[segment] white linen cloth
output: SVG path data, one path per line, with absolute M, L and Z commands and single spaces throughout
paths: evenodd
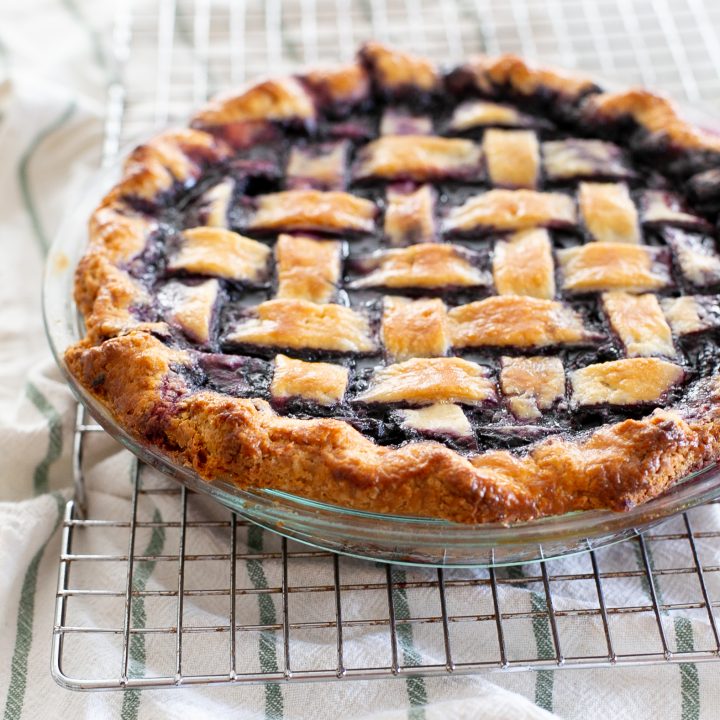
M 25 718 L 264 718 L 453 718 L 526 719 L 561 717 L 685 720 L 718 717 L 720 664 L 692 664 L 599 670 L 498 673 L 465 677 L 264 686 L 209 687 L 175 690 L 77 694 L 57 686 L 50 676 L 50 651 L 59 543 L 59 525 L 64 502 L 71 494 L 70 454 L 75 404 L 49 354 L 41 321 L 40 293 L 43 258 L 61 217 L 98 165 L 102 134 L 102 115 L 106 77 L 103 44 L 111 8 L 102 3 L 48 0 L 17 3 L 6 0 L 0 6 L 0 236 L 2 243 L 0 270 L 0 542 L 0 707 L 6 720 Z M 89 478 L 90 503 L 121 518 L 129 505 L 129 455 L 109 440 L 103 444 Z M 707 633 L 707 621 L 700 612 L 691 619 L 665 618 L 670 643 L 689 649 L 695 636 Z M 549 651 L 547 629 L 537 629 L 529 620 L 520 622 L 507 642 L 521 648 L 526 645 L 528 658 Z M 657 634 L 653 620 L 645 617 L 618 626 L 615 644 L 631 647 Z M 534 607 L 535 594 L 519 585 L 503 586 L 501 600 L 506 610 Z M 643 604 L 638 578 L 618 582 L 610 592 L 609 603 Z M 387 647 L 387 640 L 367 631 L 347 642 L 356 655 L 369 657 Z M 558 608 L 596 602 L 589 587 L 585 598 L 574 586 L 560 584 L 554 589 Z M 117 646 L 108 643 L 97 656 L 78 656 L 81 668 L 119 660 Z M 424 645 L 424 631 L 418 625 L 404 651 L 426 659 L 435 652 Z M 588 652 L 603 634 L 599 619 L 594 632 L 575 639 L 575 653 Z M 705 563 L 720 565 L 720 542 L 699 540 Z M 664 587 L 666 602 L 676 602 L 687 590 L 680 575 Z M 294 658 L 322 653 L 322 643 L 310 640 L 293 647 Z M 91 624 L 114 627 L 118 616 L 98 606 Z M 687 558 L 657 553 L 653 561 L 666 567 L 687 566 Z M 623 544 L 602 554 L 609 567 L 633 549 Z M 239 652 L 251 666 L 259 652 L 257 639 L 242 645 Z M 101 541 L 108 551 L 125 552 L 125 542 L 108 537 Z M 478 639 L 457 635 L 456 657 Z M 698 512 L 720 525 L 717 508 L 705 508 Z M 208 551 L 216 538 L 210 533 L 197 540 Z M 372 567 L 354 562 L 353 573 L 372 573 Z M 156 510 L 162 515 L 173 510 L 159 498 Z M 577 558 L 569 568 L 586 568 L 588 558 Z M 409 595 L 408 602 L 423 605 L 423 593 Z M 708 579 L 715 599 L 720 586 L 714 576 Z M 365 611 L 349 602 L 345 616 Z M 292 569 L 302 580 L 303 566 L 299 561 Z M 268 532 L 263 534 L 266 544 L 277 542 Z M 163 585 L 161 576 L 147 579 Z M 407 570 L 414 577 L 423 571 Z

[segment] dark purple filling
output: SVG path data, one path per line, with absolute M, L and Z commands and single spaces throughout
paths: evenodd
M 371 102 L 332 108 L 317 88 L 312 88 L 321 106 L 317 124 L 260 122 L 209 128 L 238 150 L 232 160 L 209 168 L 205 157 L 195 158 L 204 173 L 198 181 L 179 182 L 152 201 L 128 197 L 132 209 L 160 218 L 162 228 L 151 236 L 144 251 L 127 265 L 128 272 L 153 295 L 168 279 L 167 258 L 180 244 L 179 230 L 206 222 L 203 193 L 227 175 L 236 181 L 227 221 L 230 229 L 260 239 L 246 228 L 256 209 L 257 196 L 287 188 L 283 171 L 292 145 L 349 139 L 351 150 L 346 169 L 350 173 L 365 142 L 378 136 L 380 120 L 390 101 L 400 114 L 430 115 L 437 133 L 445 131 L 456 104 L 474 98 L 513 103 L 527 116 L 523 126 L 537 130 L 541 138 L 595 137 L 616 142 L 627 149 L 627 172 L 593 172 L 589 180 L 629 180 L 635 201 L 642 210 L 641 195 L 644 188 L 684 192 L 691 212 L 705 214 L 713 223 L 672 230 L 658 222 L 642 229 L 646 245 L 663 248 L 657 260 L 667 266 L 674 285 L 656 294 L 670 296 L 698 290 L 690 288 L 672 259 L 671 247 L 682 242 L 687 230 L 703 230 L 698 242 L 717 253 L 717 238 L 712 230 L 720 207 L 720 153 L 679 150 L 663 136 L 648 134 L 627 116 L 611 121 L 582 109 L 582 98 L 599 90 L 594 87 L 574 98 L 543 89 L 528 97 L 516 95 L 509 87 L 498 86 L 485 96 L 477 88 L 472 74 L 461 68 L 444 77 L 448 99 L 407 86 L 388 93 L 375 85 Z M 463 408 L 475 433 L 472 439 L 426 434 L 405 427 L 397 406 L 361 404 L 350 399 L 367 387 L 374 367 L 383 364 L 382 351 L 360 357 L 316 350 L 237 345 L 227 341 L 228 331 L 256 305 L 275 296 L 276 282 L 273 271 L 260 288 L 224 280 L 210 341 L 201 348 L 175 327 L 162 340 L 172 346 L 189 350 L 192 361 L 172 368 L 191 391 L 211 390 L 235 397 L 257 397 L 270 400 L 277 413 L 300 418 L 329 417 L 343 420 L 381 445 L 395 445 L 423 439 L 437 440 L 460 452 L 524 447 L 551 434 L 591 431 L 600 424 L 646 415 L 655 405 L 572 409 L 569 396 L 533 423 L 519 421 L 509 411 L 504 400 L 478 408 Z M 597 294 L 575 297 L 560 292 L 560 298 L 578 311 L 594 337 L 580 346 L 544 348 L 482 348 L 457 351 L 457 355 L 488 366 L 497 382 L 501 355 L 555 355 L 561 358 L 567 373 L 584 366 L 623 358 L 624 350 L 605 318 Z M 495 240 L 502 235 L 491 227 L 480 227 L 466 233 L 451 233 L 473 264 L 488 273 L 489 285 L 475 288 L 437 287 L 431 292 L 414 288 L 339 289 L 336 301 L 368 313 L 373 333 L 379 334 L 383 294 L 442 297 L 449 306 L 480 300 L 492 292 L 490 256 Z M 271 400 L 272 358 L 279 352 L 307 361 L 333 360 L 346 364 L 351 374 L 345 402 L 329 407 L 298 398 Z M 374 233 L 360 236 L 340 235 L 347 245 L 346 283 L 372 269 L 366 256 L 389 246 L 382 236 L 387 181 L 366 179 L 353 183 L 351 192 L 374 202 L 380 208 Z M 674 341 L 689 382 L 720 371 L 720 307 L 708 299 L 707 314 L 719 327 Z M 470 197 L 491 188 L 483 174 L 477 167 L 452 178 L 439 177 L 434 184 L 437 190 L 436 226 L 441 229 L 443 217 Z M 549 227 L 554 249 L 568 248 L 591 241 L 583 228 L 557 225 Z M 130 308 L 138 322 L 161 322 L 164 311 L 153 301 Z M 685 384 L 654 405 L 682 400 L 683 393 L 696 394 L 705 386 Z M 540 189 L 571 193 L 578 180 L 550 182 L 544 177 Z M 163 387 L 164 396 L 172 400 L 180 391 L 172 378 Z M 484 127 L 463 134 L 480 141 Z M 559 265 L 556 261 L 557 287 L 562 288 Z M 191 275 L 178 274 L 188 282 L 201 281 Z M 277 234 L 269 231 L 265 236 L 271 245 Z M 702 292 L 719 291 L 715 286 L 703 287 Z M 408 191 L 418 186 L 409 178 Z
M 439 132 L 444 135 L 466 137 L 481 142 L 486 129 L 495 128 L 512 130 L 521 129 L 531 129 L 536 131 L 541 140 L 557 138 L 559 134 L 555 125 L 549 119 L 528 115 L 521 115 L 518 121 L 510 124 L 494 123 L 490 125 L 476 126 L 461 130 L 456 130 L 450 127 L 451 114 L 444 114 L 438 122 Z
M 472 98 L 484 99 L 501 102 L 509 102 L 530 115 L 538 115 L 542 118 L 551 118 L 559 127 L 572 130 L 575 135 L 582 134 L 583 122 L 581 118 L 580 107 L 583 99 L 590 95 L 601 91 L 600 86 L 590 86 L 575 96 L 566 96 L 546 87 L 538 88 L 532 95 L 522 95 L 515 92 L 509 85 L 495 85 L 488 94 L 478 87 L 475 76 L 469 68 L 461 66 L 450 71 L 445 78 L 445 90 L 459 102 Z
M 665 135 L 649 133 L 643 128 L 637 128 L 630 139 L 630 147 L 636 159 L 658 169 L 665 175 L 672 178 L 676 181 L 685 180 L 689 177 L 717 167 L 720 163 L 720 153 L 710 150 L 682 149 L 672 144 Z
M 375 128 L 376 120 L 370 119 L 346 119 L 335 121 L 329 121 L 320 126 L 319 130 L 320 136 L 335 139 L 346 139 L 356 142 L 366 141 L 372 139 L 376 133 Z
M 272 375 L 272 368 L 269 362 L 253 357 L 207 353 L 196 353 L 194 357 L 196 364 L 193 369 L 194 384 L 196 388 L 207 388 L 236 397 L 256 397 L 267 398 L 269 394 L 269 386 Z
M 283 147 L 275 145 L 258 145 L 243 151 L 232 158 L 229 163 L 229 170 L 232 175 L 239 178 L 261 178 L 279 183 L 283 176 L 284 156 Z
M 717 347 L 720 343 L 720 311 L 716 311 L 717 315 L 718 327 L 708 332 L 700 333 L 696 335 L 687 336 L 681 343 L 688 360 L 689 369 L 688 374 L 694 379 L 705 376 L 716 375 L 720 373 L 720 354 Z
M 519 448 L 538 441 L 551 435 L 589 431 L 601 424 L 617 422 L 629 418 L 642 418 L 656 405 L 679 401 L 691 387 L 674 389 L 658 403 L 622 406 L 598 406 L 571 410 L 565 401 L 558 402 L 552 412 L 545 414 L 537 423 L 531 424 L 515 419 L 502 403 L 478 408 L 466 407 L 465 411 L 473 429 L 474 436 L 469 438 L 420 432 L 403 426 L 402 416 L 396 410 L 404 405 L 370 405 L 345 401 L 332 406 L 324 406 L 301 398 L 271 399 L 269 389 L 273 370 L 272 363 L 255 357 L 194 352 L 192 365 L 173 366 L 173 371 L 182 378 L 190 392 L 209 389 L 235 397 L 258 397 L 270 400 L 277 413 L 301 419 L 330 418 L 345 421 L 380 445 L 397 445 L 414 440 L 436 440 L 460 452 Z M 717 355 L 715 341 L 710 342 L 706 339 L 696 339 L 691 345 L 687 355 L 693 358 L 696 368 L 709 360 L 708 372 L 720 372 L 720 360 Z M 370 374 L 368 367 L 352 373 L 347 398 L 365 388 Z M 168 391 L 178 395 L 177 385 L 168 382 Z M 698 375 L 690 372 L 688 381 Z M 602 360 L 594 356 L 588 360 Z
M 720 168 L 719 167 L 701 172 L 693 176 L 688 180 L 687 187 L 688 195 L 694 206 L 698 211 L 707 214 L 717 215 L 720 211 Z
M 568 431 L 568 426 L 558 423 L 533 425 L 529 424 L 523 424 L 519 423 L 513 424 L 484 425 L 476 427 L 477 441 L 481 447 L 489 449 L 511 449 L 525 446 L 543 439 L 552 435 Z

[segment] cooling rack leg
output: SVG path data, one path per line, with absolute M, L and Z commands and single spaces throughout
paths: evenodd
M 135 459 L 133 469 L 133 482 L 129 541 L 128 539 L 127 568 L 125 582 L 124 605 L 122 656 L 121 663 L 121 683 L 126 684 L 129 677 L 130 651 L 132 616 L 132 600 L 134 563 L 136 535 L 136 529 L 138 510 L 138 498 L 140 478 L 140 466 L 139 461 Z
M 62 559 L 59 565 L 56 599 L 54 627 L 52 645 L 52 658 L 51 673 L 56 682 L 64 685 L 67 679 L 62 668 L 65 635 L 62 630 L 66 623 L 67 605 L 67 598 L 66 593 L 69 586 L 69 564 Z M 75 516 L 77 507 L 75 501 L 69 500 L 65 507 L 63 527 L 61 539 L 61 557 L 68 555 L 72 549 L 72 532 L 73 528 L 72 521 Z
M 85 480 L 83 466 L 83 459 L 86 410 L 81 404 L 77 405 L 76 418 L 73 442 L 73 477 L 74 487 L 75 515 L 81 518 L 86 517 L 86 512 L 87 508 L 86 497 Z

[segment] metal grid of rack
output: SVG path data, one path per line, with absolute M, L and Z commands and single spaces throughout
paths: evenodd
M 75 499 L 68 503 L 64 520 L 53 644 L 53 674 L 60 683 L 80 690 L 223 683 L 344 679 L 530 669 L 711 661 L 720 658 L 720 640 L 715 614 L 720 602 L 720 572 L 713 551 L 720 538 L 718 506 L 699 507 L 635 539 L 576 558 L 512 568 L 467 571 L 406 569 L 363 562 L 320 551 L 268 534 L 134 461 L 128 516 L 115 517 L 88 498 L 85 457 L 109 439 L 79 407 L 74 442 Z M 449 62 L 476 51 L 515 51 L 547 61 L 661 88 L 692 103 L 720 97 L 720 6 L 694 0 L 552 0 L 396 0 L 193 1 L 153 0 L 119 5 L 112 44 L 117 73 L 109 88 L 103 163 L 111 163 L 124 141 L 140 133 L 181 120 L 209 94 L 251 77 L 301 64 L 348 57 L 361 40 L 374 36 Z M 368 631 L 381 635 L 387 652 L 364 656 L 357 638 Z M 76 623 L 74 617 L 92 618 L 100 608 L 112 608 L 116 621 L 110 628 Z M 121 666 L 105 668 L 95 660 L 109 644 L 121 648 Z M 681 642 L 680 623 L 695 620 L 694 643 Z M 260 646 L 260 666 L 247 665 L 247 645 Z M 528 650 L 527 636 L 542 629 L 547 640 Z M 136 668 L 132 652 L 141 644 L 147 663 Z M 520 590 L 529 600 L 523 607 L 512 595 Z M 685 558 L 680 565 L 664 562 L 669 555 Z M 366 609 L 360 617 L 347 611 L 359 605 Z M 421 651 L 407 644 L 414 633 Z

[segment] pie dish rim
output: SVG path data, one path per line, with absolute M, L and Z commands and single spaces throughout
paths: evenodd
M 94 174 L 64 217 L 49 249 L 44 272 L 42 293 L 44 329 L 56 363 L 75 398 L 106 432 L 137 458 L 190 489 L 209 496 L 233 512 L 279 534 L 312 547 L 359 558 L 426 567 L 496 567 L 550 559 L 598 548 L 622 541 L 677 514 L 720 497 L 720 461 L 683 479 L 659 496 L 626 511 L 594 510 L 577 512 L 514 523 L 455 523 L 440 519 L 381 514 L 332 505 L 281 492 L 241 488 L 229 483 L 209 483 L 165 454 L 130 435 L 70 372 L 63 357 L 67 348 L 82 338 L 81 321 L 72 296 L 75 264 L 85 249 L 84 225 L 89 211 L 105 189 L 111 186 L 120 168 L 119 160 Z M 145 135 L 127 144 L 126 151 L 151 135 Z

